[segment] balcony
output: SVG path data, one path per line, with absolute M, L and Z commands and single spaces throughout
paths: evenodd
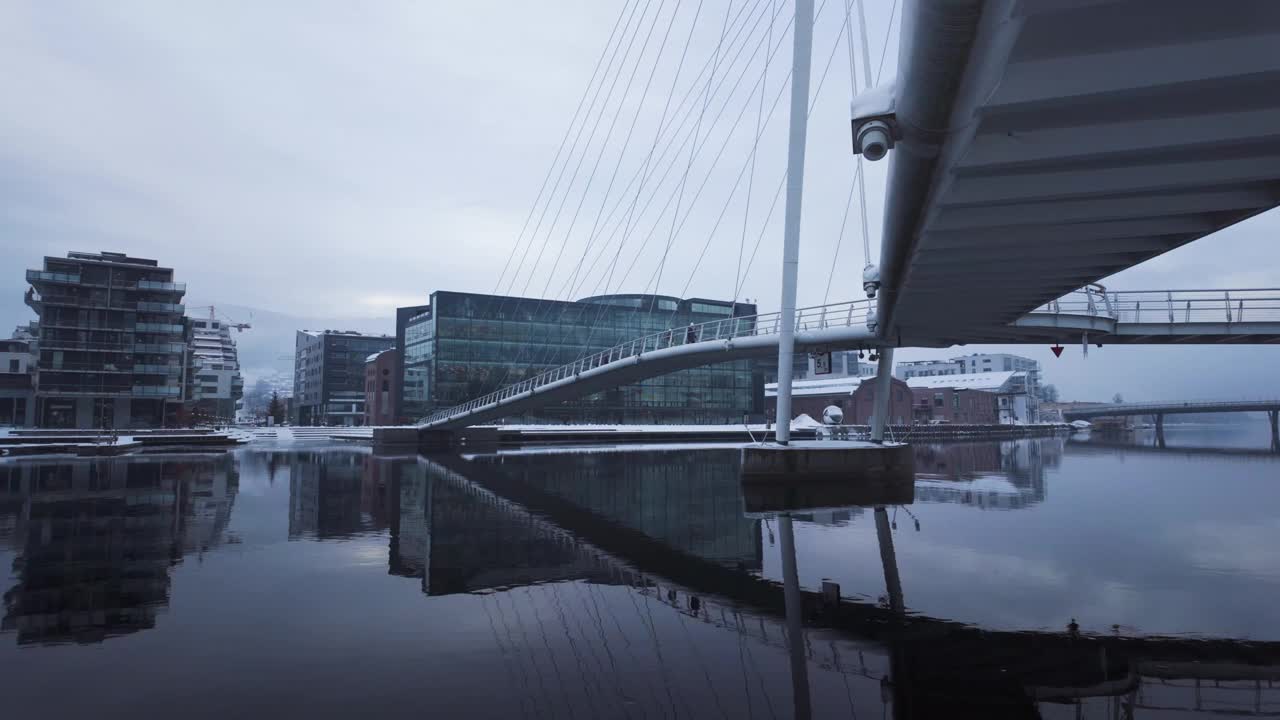
M 175 378 L 181 375 L 181 367 L 177 365 L 153 364 L 136 363 L 130 364 L 126 362 L 114 363 L 105 363 L 101 362 L 89 363 L 64 362 L 60 364 L 50 363 L 39 368 L 46 375 L 50 373 L 84 373 L 134 375 L 162 375 Z
M 38 393 L 45 396 L 52 395 L 64 396 L 69 395 L 105 397 L 136 397 L 159 398 L 176 398 L 180 396 L 180 388 L 172 386 L 146 386 L 136 385 L 131 387 L 107 386 L 96 384 L 54 383 L 39 383 Z
M 173 334 L 180 334 L 184 331 L 182 325 L 178 324 L 150 323 L 139 322 L 134 325 L 134 331 L 140 333 Z
M 185 345 L 181 343 L 137 343 L 132 346 L 133 351 L 137 353 L 170 354 L 183 353 L 185 350 Z
M 103 362 L 91 363 L 64 362 L 59 364 L 50 363 L 46 365 L 42 365 L 39 369 L 47 378 L 50 373 L 86 373 L 109 374 L 129 374 L 133 372 L 126 364 L 101 363 Z
M 95 351 L 129 353 L 134 352 L 135 345 L 123 343 L 106 343 L 69 340 L 63 340 L 41 337 L 38 342 L 41 350 Z
M 134 364 L 131 371 L 135 374 L 163 375 L 171 377 L 178 377 L 181 373 L 181 368 L 176 365 L 148 364 Z
M 47 282 L 71 284 L 81 284 L 81 276 L 77 274 L 49 272 L 34 270 L 26 270 L 26 280 L 31 283 L 43 282 Z
M 168 386 L 147 386 L 135 385 L 132 389 L 131 394 L 136 397 L 179 397 L 181 388 Z
M 139 312 L 166 313 L 181 314 L 185 312 L 185 305 L 172 303 L 146 302 L 138 302 L 135 309 Z
M 178 283 L 157 281 L 145 280 L 140 280 L 134 285 L 127 285 L 124 287 L 134 287 L 138 290 L 159 291 L 166 291 L 181 292 L 185 293 L 186 287 L 185 283 Z

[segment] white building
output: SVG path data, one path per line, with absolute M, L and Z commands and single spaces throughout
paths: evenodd
M 944 375 L 958 375 L 964 372 L 962 363 L 955 359 L 945 361 L 933 360 L 898 362 L 895 366 L 894 375 L 905 381 L 916 377 L 928 377 Z
M 997 372 L 1013 371 L 1025 373 L 1025 382 L 1032 421 L 1038 421 L 1038 416 L 1041 380 L 1039 362 L 1025 357 L 1002 353 L 985 353 L 952 358 L 953 362 L 961 363 L 965 373 Z
M 1005 371 L 1001 370 L 952 375 L 918 376 L 905 380 L 910 388 L 949 388 L 975 390 L 997 394 L 998 421 L 1002 424 L 1024 424 L 1037 421 L 1034 415 L 1034 406 L 1028 394 L 1027 373 L 1023 371 Z
M 235 421 L 240 401 L 243 396 L 243 379 L 241 375 L 235 343 L 231 336 L 231 325 L 215 319 L 193 319 L 188 372 L 188 399 L 191 404 L 193 414 L 225 422 Z

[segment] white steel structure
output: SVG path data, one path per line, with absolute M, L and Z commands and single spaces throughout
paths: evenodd
M 1241 0 L 1224 5 L 1188 0 L 1101 2 L 1094 0 L 907 0 L 904 5 L 897 79 L 892 89 L 892 119 L 898 138 L 891 157 L 880 268 L 883 285 L 878 311 L 883 337 L 904 345 L 943 346 L 971 341 L 981 328 L 1007 325 L 1033 309 L 1075 289 L 1262 212 L 1280 203 L 1280 38 L 1280 2 Z M 879 118 L 856 115 L 864 104 L 855 103 L 854 129 Z

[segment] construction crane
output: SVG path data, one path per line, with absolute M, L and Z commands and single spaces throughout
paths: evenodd
M 238 323 L 230 321 L 224 317 L 223 322 L 228 328 L 233 328 L 238 332 L 253 328 L 250 323 Z M 216 306 L 210 305 L 208 306 L 196 306 L 192 309 L 209 309 L 209 321 L 217 321 L 216 312 Z

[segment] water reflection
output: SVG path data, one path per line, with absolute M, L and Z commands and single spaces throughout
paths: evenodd
M 1064 442 L 1060 436 L 1016 441 L 993 442 L 918 443 L 914 445 L 917 476 L 916 499 L 924 503 L 941 502 L 975 506 L 985 509 L 1008 510 L 1024 509 L 1045 501 L 1047 496 L 1046 471 L 1057 468 L 1061 462 Z
M 14 584 L 4 593 L 5 613 L 0 629 L 15 633 L 18 644 L 90 643 L 155 627 L 157 614 L 169 604 L 170 568 L 190 555 L 199 556 L 224 540 L 237 489 L 237 472 L 229 456 L 194 458 L 63 459 L 0 465 L 0 515 L 5 521 L 0 537 L 14 548 Z
M 692 618 L 732 612 L 736 619 L 718 625 L 742 634 L 745 616 L 773 626 L 788 656 L 794 716 L 809 717 L 817 706 L 830 713 L 830 696 L 815 702 L 811 672 L 838 673 L 854 695 L 902 718 L 978 713 L 986 717 L 1041 717 L 1059 707 L 1098 707 L 1130 716 L 1140 708 L 1207 705 L 1202 697 L 1187 704 L 1184 689 L 1212 680 L 1235 703 L 1244 687 L 1252 692 L 1256 712 L 1279 701 L 1269 684 L 1280 677 L 1280 648 L 1277 644 L 1090 635 L 1065 622 L 1055 630 L 994 632 L 907 611 L 887 504 L 911 501 L 896 488 L 852 506 L 847 488 L 808 488 L 808 495 L 755 493 L 757 504 L 775 503 L 782 587 L 744 570 L 760 567 L 761 546 L 739 538 L 760 537 L 760 513 L 733 516 L 726 510 L 737 475 L 731 454 L 701 453 L 694 483 L 671 487 L 682 453 L 595 453 L 577 462 L 548 463 L 545 454 L 439 459 L 403 462 L 399 498 L 426 501 L 426 510 L 401 511 L 398 533 L 401 545 L 410 522 L 420 523 L 418 548 L 429 548 L 424 574 L 429 592 L 472 591 L 508 593 L 513 586 L 575 579 L 627 588 Z M 839 588 L 802 589 L 794 522 L 808 513 L 846 513 L 853 518 L 873 507 L 876 544 L 883 574 L 883 603 L 869 603 L 842 596 Z M 1022 457 L 1040 459 L 1009 475 L 1009 482 L 1044 489 L 1043 458 L 1061 456 L 1029 449 Z M 827 657 L 814 657 L 814 631 L 831 647 Z M 405 494 L 404 486 L 420 482 L 432 489 Z M 450 511 L 439 514 L 433 506 L 443 493 Z M 467 578 L 440 588 L 436 576 Z M 860 672 L 848 672 L 847 657 L 858 656 Z M 486 536 L 492 526 L 504 528 L 498 538 Z M 956 457 L 984 457 L 960 448 Z
M 504 453 L 474 456 L 384 457 L 356 448 L 243 452 L 215 458 L 133 458 L 0 465 L 0 552 L 12 552 L 12 586 L 5 594 L 4 630 L 18 641 L 0 646 L 4 698 L 19 716 L 225 716 L 227 697 L 250 696 L 301 715 L 399 715 L 593 717 L 1131 717 L 1158 716 L 1168 707 L 1252 715 L 1280 712 L 1280 617 L 1271 600 L 1280 583 L 1273 464 L 1079 447 L 1054 440 L 918 446 L 915 482 L 879 487 L 857 484 L 742 486 L 735 449 Z M 87 653 L 42 654 L 44 644 L 95 641 L 144 629 L 143 642 L 109 642 Z M 99 693 L 52 693 L 66 667 Z M 102 709 L 92 701 L 108 691 L 137 700 Z M 23 663 L 3 657 L 21 643 Z M 175 562 L 206 557 L 176 573 Z

